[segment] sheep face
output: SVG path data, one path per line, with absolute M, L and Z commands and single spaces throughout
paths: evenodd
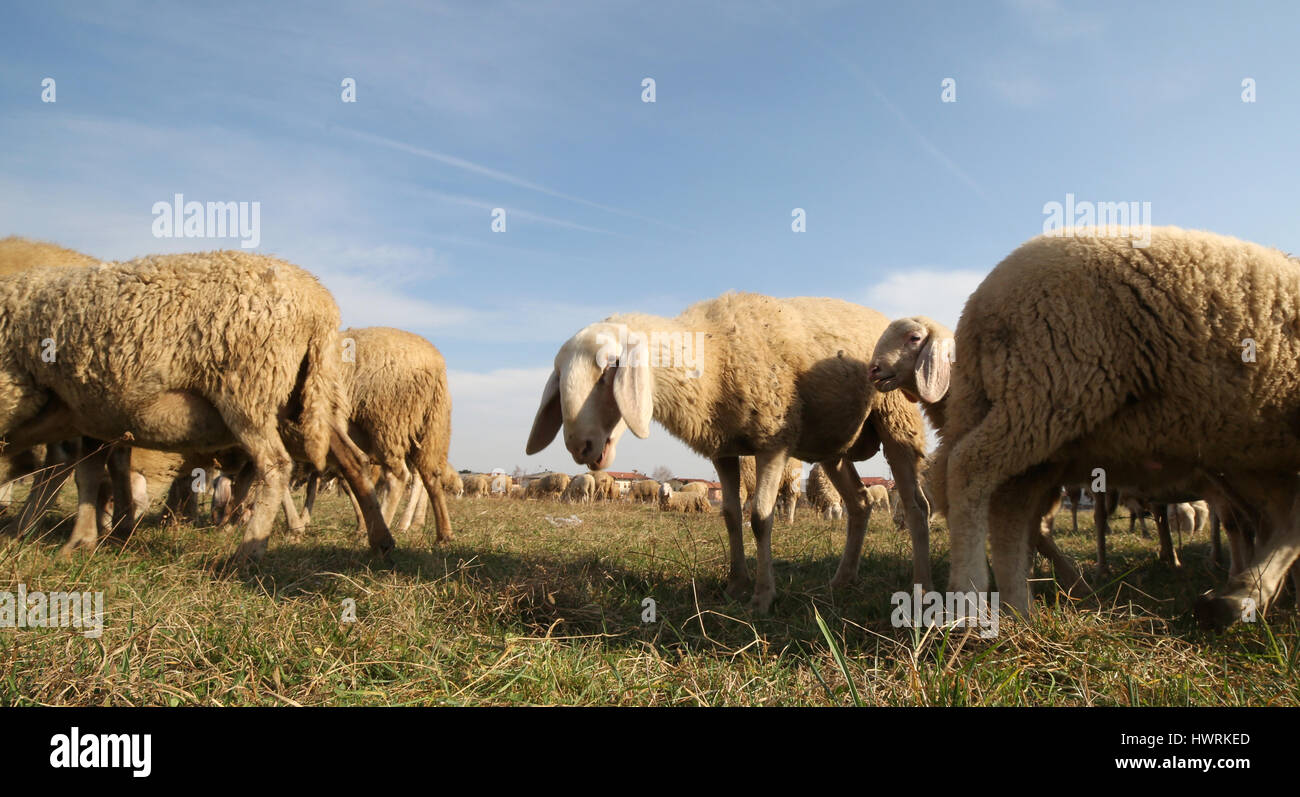
M 947 393 L 949 383 L 953 334 L 941 325 L 925 317 L 913 317 L 896 320 L 889 325 L 876 344 L 869 366 L 868 374 L 875 388 L 882 392 L 900 388 L 910 400 L 936 403 Z
M 627 427 L 640 438 L 647 437 L 652 413 L 652 379 L 648 363 L 635 348 L 627 346 L 627 329 L 614 324 L 602 323 L 586 327 L 563 345 L 556 357 L 553 371 L 546 385 L 525 451 L 531 455 L 545 448 L 563 427 L 566 447 L 576 462 L 596 471 L 606 468 L 613 462 L 617 442 Z

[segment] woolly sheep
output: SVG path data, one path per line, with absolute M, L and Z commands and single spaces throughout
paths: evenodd
M 738 598 L 753 585 L 746 570 L 741 519 L 739 455 L 757 456 L 756 499 L 751 518 L 757 546 L 758 576 L 751 604 L 756 613 L 767 612 L 775 595 L 771 545 L 772 516 L 787 457 L 824 463 L 849 508 L 845 551 L 831 586 L 842 587 L 856 579 L 869 510 L 864 489 L 852 463 L 873 456 L 881 447 L 902 489 L 913 543 L 913 581 L 924 585 L 930 582 L 928 506 L 916 480 L 925 442 L 921 417 L 901 396 L 876 393 L 866 376 L 866 359 L 888 320 L 873 310 L 834 299 L 811 298 L 778 299 L 754 294 L 732 293 L 696 304 L 674 319 L 637 314 L 617 315 L 581 330 L 560 347 L 525 449 L 531 455 L 548 445 L 563 428 L 565 445 L 575 460 L 597 470 L 609 467 L 625 427 L 644 439 L 654 419 L 698 453 L 713 460 L 723 487 L 723 513 L 728 531 L 730 562 L 727 593 Z M 658 367 L 651 368 L 651 354 L 662 355 L 664 339 L 689 344 L 696 357 L 656 357 Z
M 826 519 L 834 519 L 840 517 L 843 512 L 843 500 L 826 473 L 821 464 L 817 463 L 813 465 L 810 471 L 805 492 L 814 511 Z
M 562 495 L 562 499 L 568 502 L 589 503 L 595 499 L 595 479 L 588 474 L 584 473 L 572 478 Z
M 512 485 L 509 492 L 509 498 L 519 500 L 523 500 L 526 496 L 526 491 L 524 487 L 520 485 Z
M 892 321 L 876 343 L 870 360 L 869 375 L 877 390 L 887 392 L 896 390 L 910 401 L 919 402 L 941 439 L 946 431 L 946 405 L 948 401 L 953 335 L 945 326 L 926 317 L 919 316 Z M 1060 498 L 1059 486 L 1038 502 L 1039 516 L 1033 519 L 1030 533 L 1038 551 L 1050 560 L 1060 582 L 1070 594 L 1083 595 L 1091 592 L 1074 562 L 1056 546 L 1049 533 Z M 927 477 L 922 483 L 923 492 L 933 508 L 942 513 L 947 509 L 931 495 L 929 476 L 933 471 L 932 462 L 927 462 Z M 898 525 L 896 506 L 892 512 Z
M 567 474 L 559 473 L 548 473 L 531 481 L 526 488 L 526 494 L 528 498 L 558 500 L 568 486 L 570 478 Z
M 628 496 L 632 501 L 642 503 L 648 503 L 658 500 L 660 483 L 651 479 L 641 479 L 633 482 L 628 491 Z
M 490 479 L 490 490 L 492 494 L 498 494 L 503 497 L 508 493 L 512 483 L 511 477 L 502 474 L 498 474 Z
M 609 473 L 601 471 L 589 471 L 587 474 L 592 476 L 595 482 L 595 492 L 597 500 L 608 501 L 616 500 L 619 496 L 619 489 L 616 480 Z
M 707 484 L 700 482 L 689 482 L 683 486 L 679 492 L 688 493 L 698 493 L 707 496 L 708 490 Z
M 479 474 L 475 474 L 463 477 L 464 493 L 465 497 L 476 497 L 489 495 L 490 491 L 490 484 L 487 476 Z
M 706 496 L 696 492 L 675 492 L 669 484 L 665 483 L 660 486 L 658 496 L 659 508 L 663 511 L 671 511 L 685 513 L 708 513 L 712 512 L 712 506 Z
M 242 561 L 260 557 L 265 551 L 276 505 L 287 485 L 292 453 L 321 469 L 335 455 L 374 516 L 371 547 L 385 553 L 394 544 L 360 468 L 365 456 L 347 438 L 337 361 L 338 311 L 331 296 L 310 274 L 282 261 L 248 252 L 227 251 L 201 254 L 156 256 L 82 269 L 41 268 L 0 279 L 0 435 L 16 449 L 81 434 L 104 440 L 131 439 L 141 446 L 185 453 L 239 446 L 248 452 L 257 468 L 258 486 L 254 509 L 236 556 Z M 93 529 L 72 538 L 63 550 L 94 543 Z M 53 338 L 58 348 L 52 362 L 43 361 L 41 341 Z M 98 496 L 98 488 L 79 479 L 79 502 Z M 87 460 L 103 469 L 98 453 Z
M 1300 483 L 1300 428 L 1278 420 L 1300 415 L 1299 344 L 1292 322 L 1300 312 L 1300 268 L 1282 252 L 1220 235 L 1169 228 L 1152 229 L 1148 247 L 1134 248 L 1130 238 L 1097 236 L 1095 230 L 1076 230 L 1071 237 L 1041 236 L 1027 242 L 996 266 L 967 302 L 955 342 L 964 367 L 952 370 L 947 433 L 936 454 L 936 492 L 946 497 L 953 542 L 951 586 L 983 591 L 989 578 L 982 558 L 984 541 L 992 533 L 994 566 L 1003 604 L 1028 614 L 1024 528 L 988 515 L 994 493 L 1006 485 L 1031 495 L 1074 471 L 1103 467 L 1110 483 L 1144 490 L 1191 482 L 1203 483 L 1208 498 L 1226 488 L 1239 492 L 1264 514 L 1266 537 L 1250 564 L 1221 591 L 1208 593 L 1197 604 L 1201 622 L 1220 626 L 1238 619 L 1248 604 L 1265 611 L 1300 551 L 1300 530 L 1290 510 Z M 1256 357 L 1242 356 L 1248 338 Z
M 341 366 L 341 375 L 349 402 L 349 431 L 354 440 L 383 470 L 388 489 L 382 509 L 385 522 L 390 524 L 410 476 L 418 477 L 431 500 L 438 543 L 454 538 L 442 483 L 451 436 L 451 399 L 447 384 L 445 360 L 437 348 L 423 337 L 397 329 L 384 327 L 346 328 L 339 336 L 353 354 Z

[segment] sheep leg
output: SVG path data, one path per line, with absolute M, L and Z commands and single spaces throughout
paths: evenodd
M 428 493 L 427 488 L 417 492 L 417 506 L 414 517 L 413 524 L 414 528 L 424 528 L 427 517 L 427 510 L 429 503 Z
M 243 539 L 235 554 L 236 560 L 242 564 L 260 559 L 265 553 L 277 510 L 276 504 L 282 501 L 287 491 L 292 466 L 292 462 L 274 426 L 251 429 L 235 423 L 232 430 L 251 459 L 256 474 L 252 490 L 252 511 L 244 532 Z
M 447 542 L 453 539 L 453 535 L 449 513 L 441 482 L 441 475 L 439 469 L 422 469 L 414 486 L 418 489 L 422 479 L 424 490 L 428 493 L 430 501 L 433 507 L 435 524 L 437 532 L 437 543 Z M 417 499 L 414 495 L 410 503 L 415 504 Z
M 904 511 L 905 523 L 911 536 L 913 568 L 912 584 L 921 584 L 923 590 L 929 590 L 933 584 L 930 563 L 929 540 L 930 533 L 929 526 L 930 507 L 921 486 L 919 475 L 922 451 L 911 445 L 894 442 L 886 437 L 882 441 L 883 454 L 891 469 Z M 854 572 L 856 575 L 858 556 L 854 556 Z M 861 483 L 854 472 L 856 483 Z
M 290 535 L 299 536 L 304 532 L 305 528 L 300 516 L 296 509 L 290 487 L 287 484 L 282 496 L 282 505 Z
M 322 479 L 322 474 L 317 471 L 312 471 L 307 480 L 304 508 L 302 515 L 302 521 L 304 528 L 309 526 L 314 509 L 314 505 L 318 496 Z
M 135 527 L 137 514 L 131 487 L 131 446 L 122 444 L 108 446 L 107 467 L 112 488 L 113 502 L 112 524 L 110 530 L 110 534 L 123 538 L 129 538 Z M 94 445 L 106 445 L 85 437 L 82 445 L 87 449 Z
M 1158 510 L 1154 512 L 1160 546 L 1160 560 L 1173 567 L 1178 568 L 1182 566 L 1172 540 L 1167 511 Z
M 72 532 L 68 542 L 60 549 L 59 556 L 70 556 L 77 548 L 84 547 L 93 549 L 98 542 L 101 489 L 103 485 L 110 456 L 109 450 L 101 446 L 82 457 L 75 467 L 75 479 L 78 496 L 77 514 Z
M 1073 559 L 1067 555 L 1055 544 L 1051 530 L 1051 526 L 1061 499 L 1060 490 L 1054 485 L 1046 489 L 1046 493 L 1038 505 L 1038 512 L 1029 514 L 1021 521 L 1029 525 L 1029 538 L 1033 540 L 1035 550 L 1049 560 L 1053 568 L 1055 579 L 1065 590 L 1066 594 L 1078 598 L 1092 594 L 1092 590 L 1086 582 Z M 999 497 L 995 501 L 995 505 L 1012 502 Z
M 1212 560 L 1215 565 L 1222 567 L 1223 563 L 1223 556 L 1221 527 L 1218 512 L 1211 512 L 1210 528 L 1212 555 Z
M 751 529 L 756 541 L 757 581 L 750 606 L 754 614 L 767 614 L 775 597 L 775 581 L 771 550 L 771 540 L 776 499 L 785 470 L 787 455 L 783 452 L 756 454 L 756 488 L 752 497 Z
M 381 512 L 386 523 L 390 524 L 402 499 L 402 495 L 405 490 L 405 486 L 408 480 L 413 480 L 409 471 L 403 474 L 385 467 L 382 479 L 382 498 L 377 487 L 376 495 L 380 502 Z
M 361 452 L 337 430 L 331 430 L 330 443 L 330 452 L 351 489 L 365 520 L 365 526 L 370 546 L 373 551 L 386 555 L 395 544 L 375 495 L 374 488 L 365 472 L 368 468 Z
M 244 514 L 244 507 L 247 500 L 255 478 L 256 472 L 251 462 L 244 462 L 236 473 L 231 485 L 231 495 L 215 525 L 219 527 L 233 522 Z
M 421 478 L 416 477 L 411 479 L 403 515 L 399 524 L 396 529 L 397 534 L 405 534 L 411 526 L 413 518 L 420 502 L 420 496 L 425 493 L 426 489 Z
M 356 522 L 356 530 L 358 534 L 367 534 L 365 518 L 362 508 L 346 479 L 344 479 L 340 482 L 343 492 L 347 495 L 354 510 Z
M 63 485 L 72 473 L 74 468 L 69 466 L 70 453 L 63 443 L 53 443 L 46 446 L 46 450 L 43 467 L 34 474 L 32 488 L 11 530 L 15 533 L 25 533 L 34 527 L 40 518 L 52 503 Z
M 845 458 L 823 462 L 823 469 L 840 495 L 847 515 L 845 548 L 835 574 L 830 583 L 831 589 L 839 589 L 848 586 L 856 580 L 866 530 L 869 523 L 871 508 L 866 489 L 851 461 Z M 914 551 L 914 578 L 916 573 L 915 549 Z
M 1109 533 L 1107 500 L 1105 492 L 1099 495 L 1094 492 L 1094 506 L 1093 511 L 1095 528 L 1098 563 L 1098 575 L 1104 577 L 1109 573 L 1106 551 L 1106 538 Z
M 722 512 L 728 533 L 730 566 L 726 594 L 734 600 L 738 600 L 751 589 L 753 585 L 746 568 L 741 511 L 742 506 L 740 492 L 741 483 L 739 457 L 717 457 L 713 462 L 719 477 L 723 501 Z

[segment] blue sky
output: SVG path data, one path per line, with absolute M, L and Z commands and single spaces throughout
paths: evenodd
M 28 3 L 8 7 L 0 46 L 0 232 L 52 240 L 105 259 L 239 245 L 235 240 L 155 239 L 152 206 L 181 192 L 188 200 L 261 202 L 261 250 L 317 272 L 338 298 L 346 325 L 392 325 L 423 334 L 446 354 L 454 403 L 452 463 L 461 468 L 579 469 L 558 444 L 532 458 L 523 454 L 524 441 L 553 356 L 565 337 L 610 313 L 634 310 L 674 315 L 690 303 L 736 289 L 779 295 L 828 295 L 868 304 L 891 316 L 927 313 L 952 324 L 979 278 L 1022 241 L 1042 231 L 1044 203 L 1066 200 L 1151 202 L 1153 223 L 1205 228 L 1299 252 L 1300 83 L 1295 41 L 1300 8 L 1291 3 L 1015 2 L 364 3 Z M 613 468 L 708 476 L 712 468 L 656 427 L 647 441 L 626 437 Z M 506 208 L 507 232 L 491 231 L 491 208 Z M 791 210 L 807 211 L 807 233 L 791 232 Z M 355 78 L 357 102 L 341 102 L 341 80 Z M 956 103 L 940 102 L 943 79 L 956 80 Z M 56 79 L 56 103 L 40 101 L 46 77 Z M 645 77 L 656 80 L 656 102 L 641 102 Z M 888 475 L 879 458 L 860 467 L 864 474 Z M 1256 102 L 1241 101 L 1246 78 L 1255 80 Z

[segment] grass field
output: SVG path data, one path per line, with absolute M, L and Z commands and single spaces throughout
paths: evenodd
M 264 562 L 241 572 L 227 564 L 239 532 L 165 525 L 151 516 L 130 540 L 64 561 L 54 556 L 70 525 L 73 495 L 68 487 L 36 535 L 0 539 L 0 591 L 103 591 L 105 632 L 92 640 L 76 629 L 0 629 L 0 705 L 438 705 L 442 704 L 703 705 L 1295 705 L 1300 702 L 1296 665 L 1297 622 L 1289 592 L 1271 618 L 1217 635 L 1199 632 L 1189 614 L 1195 595 L 1224 579 L 1210 563 L 1206 533 L 1184 541 L 1181 573 L 1157 562 L 1155 541 L 1129 534 L 1122 509 L 1110 541 L 1111 565 L 1124 579 L 1102 587 L 1099 599 L 1059 606 L 1045 563 L 1036 568 L 1046 605 L 1032 627 L 1005 619 L 993 640 L 967 632 L 892 628 L 889 595 L 910 580 L 908 540 L 880 516 L 871 523 L 858 586 L 837 594 L 827 588 L 843 542 L 843 530 L 802 510 L 793 528 L 778 524 L 774 534 L 778 597 L 771 616 L 758 618 L 724 596 L 727 539 L 720 516 L 688 517 L 630 505 L 572 506 L 546 502 L 464 499 L 450 502 L 456 541 L 433 549 L 429 530 L 400 538 L 390 564 L 371 556 L 355 533 L 347 499 L 324 496 L 313 529 L 301 539 L 287 540 L 281 519 Z M 1095 556 L 1090 515 L 1080 513 L 1080 534 L 1059 533 L 1059 541 L 1092 578 Z M 932 544 L 937 580 L 946 580 L 948 541 L 940 520 Z M 644 598 L 655 600 L 657 622 L 642 622 Z M 568 528 L 547 519 L 573 515 L 583 522 Z M 356 622 L 342 621 L 351 600 Z M 1068 530 L 1068 512 L 1055 521 Z

